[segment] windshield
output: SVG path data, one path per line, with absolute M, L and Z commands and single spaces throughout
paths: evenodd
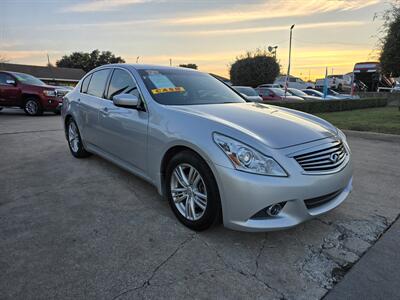
M 289 91 L 293 94 L 297 96 L 303 97 L 305 96 L 306 98 L 307 94 L 300 90 L 294 89 L 289 89 Z
M 324 96 L 323 95 L 323 93 L 319 91 L 315 90 L 310 90 L 309 92 L 312 94 L 316 95 L 320 97 Z
M 258 96 L 258 94 L 253 88 L 249 87 L 233 87 L 235 90 L 239 92 L 248 96 Z
M 209 104 L 232 103 L 243 103 L 246 101 L 224 84 L 215 78 L 208 74 L 193 71 L 170 69 L 152 69 L 148 70 L 139 70 L 139 73 L 153 99 L 161 104 L 168 105 L 190 105 Z
M 328 89 L 328 93 L 332 95 L 338 95 L 339 93 L 331 89 Z
M 270 88 L 270 90 L 274 92 L 276 95 L 280 96 L 284 96 L 285 94 L 284 90 L 282 89 L 274 88 Z M 288 93 L 289 95 L 291 94 L 289 93 Z
M 24 84 L 37 85 L 41 86 L 46 85 L 44 82 L 37 78 L 33 76 L 27 74 L 21 73 L 12 73 L 17 79 L 19 81 Z

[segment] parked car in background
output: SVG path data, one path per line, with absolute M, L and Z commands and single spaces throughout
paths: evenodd
M 102 66 L 91 71 L 83 78 L 74 90 L 66 95 L 62 108 L 62 114 L 66 137 L 71 154 L 78 159 L 94 153 L 135 174 L 157 187 L 158 192 L 167 198 L 173 212 L 179 221 L 193 230 L 204 230 L 222 219 L 226 227 L 247 231 L 263 231 L 289 228 L 330 211 L 341 204 L 348 196 L 352 188 L 352 156 L 345 135 L 330 123 L 308 113 L 255 103 L 248 103 L 228 86 L 208 74 L 189 69 L 142 65 L 116 64 Z
M 344 75 L 328 75 L 327 78 L 327 83 L 328 87 L 339 91 L 342 91 L 344 86 L 347 84 L 348 85 L 350 85 L 350 81 L 348 84 L 345 80 L 345 79 Z M 317 89 L 321 89 L 323 88 L 325 83 L 325 79 L 323 78 L 321 79 L 317 79 L 315 84 L 315 88 Z M 345 78 L 348 79 L 348 77 Z
M 42 81 L 35 77 L 24 73 L 0 71 L 0 107 L 19 107 L 24 109 L 25 113 L 32 116 L 41 115 L 45 111 L 51 111 L 56 113 L 60 113 L 60 108 L 62 104 L 62 97 L 68 92 L 67 90 L 47 85 Z
M 309 82 L 305 82 L 300 78 L 299 78 L 291 76 L 288 79 L 288 87 L 292 88 L 301 89 L 314 88 L 315 86 L 314 84 Z M 275 79 L 274 84 L 277 84 L 283 87 L 285 86 L 286 76 L 280 76 Z
M 360 96 L 356 95 L 353 96 L 349 94 L 345 94 L 336 92 L 336 91 L 329 88 L 328 91 L 328 95 L 334 96 L 335 97 L 339 99 L 360 99 Z
M 257 88 L 258 94 L 262 97 L 263 101 L 304 101 L 304 99 L 300 97 L 294 96 L 289 92 L 285 95 L 285 91 L 283 89 L 279 88 Z
M 340 99 L 336 97 L 328 94 L 325 98 L 323 93 L 317 90 L 311 89 L 303 89 L 302 91 L 307 94 L 311 96 L 313 96 L 321 98 L 323 100 L 338 100 Z
M 300 90 L 292 88 L 288 88 L 288 91 L 294 96 L 300 97 L 304 99 L 305 100 L 322 100 L 322 98 L 321 97 L 313 96 L 307 94 Z
M 391 92 L 394 92 L 399 93 L 400 91 L 400 81 L 398 81 L 396 80 L 393 88 Z
M 263 100 L 258 94 L 256 90 L 254 88 L 246 86 L 232 86 L 232 88 L 236 90 L 238 92 L 249 102 L 262 102 Z
M 284 87 L 279 84 L 262 84 L 257 87 L 259 88 L 263 87 L 266 88 L 280 88 Z

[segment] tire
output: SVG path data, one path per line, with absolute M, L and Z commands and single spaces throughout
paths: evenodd
M 41 105 L 39 101 L 35 98 L 27 98 L 24 104 L 24 106 L 23 108 L 26 114 L 30 116 L 38 116 L 43 114 L 43 110 Z
M 211 170 L 202 158 L 193 152 L 189 151 L 182 151 L 173 157 L 168 164 L 166 171 L 165 189 L 170 206 L 175 215 L 180 222 L 189 228 L 196 231 L 201 231 L 207 229 L 221 219 L 221 209 L 220 198 L 217 184 Z M 181 176 L 180 170 L 185 175 L 185 179 Z
M 66 131 L 69 148 L 73 156 L 77 158 L 83 158 L 87 157 L 91 155 L 91 153 L 85 150 L 82 142 L 78 127 L 75 121 L 72 118 L 68 120 L 67 125 L 67 129 Z

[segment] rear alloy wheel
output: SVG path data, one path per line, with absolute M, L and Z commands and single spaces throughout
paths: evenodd
M 43 111 L 41 106 L 38 100 L 34 98 L 30 98 L 25 101 L 24 109 L 25 113 L 31 116 L 35 116 L 42 115 Z
M 73 156 L 77 158 L 83 158 L 89 156 L 91 153 L 88 152 L 84 149 L 80 134 L 77 126 L 74 120 L 70 119 L 67 124 L 67 138 L 70 150 Z
M 221 209 L 218 187 L 211 171 L 207 164 L 196 154 L 190 151 L 182 151 L 172 158 L 168 165 L 166 172 L 166 190 L 169 202 L 172 209 L 178 220 L 188 227 L 196 231 L 205 230 L 219 220 Z

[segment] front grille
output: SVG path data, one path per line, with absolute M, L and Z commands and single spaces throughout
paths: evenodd
M 343 141 L 336 141 L 316 150 L 311 152 L 301 154 L 294 156 L 296 160 L 305 171 L 310 172 L 315 172 L 328 171 L 333 170 L 341 166 L 345 161 L 348 154 L 342 142 Z
M 308 209 L 314 208 L 324 204 L 332 200 L 338 196 L 342 191 L 343 190 L 340 190 L 329 194 L 314 198 L 304 200 L 305 204 Z

